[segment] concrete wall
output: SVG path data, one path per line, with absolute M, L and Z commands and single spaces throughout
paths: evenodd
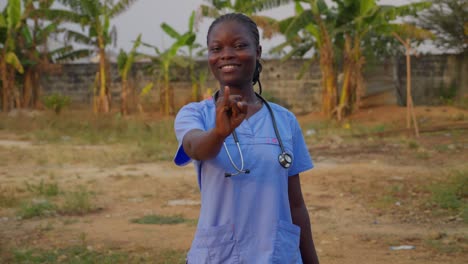
M 463 97 L 468 95 L 468 54 L 460 54 L 456 55 L 441 55 L 411 56 L 411 83 L 412 95 L 415 105 L 432 105 L 441 103 L 441 97 L 447 97 L 453 91 L 458 98 Z M 401 94 L 401 98 L 398 98 L 401 104 L 405 104 L 406 100 L 406 60 L 405 56 L 398 59 L 397 70 L 398 80 L 396 84 L 398 87 L 398 94 Z
M 313 64 L 300 80 L 297 77 L 305 60 L 289 60 L 285 62 L 278 60 L 266 60 L 262 62 L 263 68 L 261 79 L 264 96 L 273 101 L 279 102 L 297 114 L 320 110 L 321 97 L 320 80 L 320 71 L 317 64 Z M 412 57 L 412 88 L 415 105 L 426 104 L 434 104 L 440 101 L 441 89 L 447 89 L 455 85 L 459 96 L 466 96 L 468 92 L 468 65 L 467 56 L 459 55 L 443 55 L 439 56 L 432 56 Z M 406 100 L 406 61 L 404 56 L 396 59 L 381 63 L 366 66 L 364 75 L 366 83 L 365 97 L 363 101 L 365 106 L 380 104 L 403 104 Z M 64 64 L 61 71 L 42 76 L 42 86 L 46 95 L 55 92 L 69 95 L 74 103 L 91 103 L 91 97 L 98 64 Z M 171 85 L 174 89 L 176 108 L 179 108 L 191 100 L 191 83 L 188 69 L 175 69 L 172 73 Z M 136 63 L 131 73 L 132 86 L 135 87 L 134 98 L 137 98 L 142 88 L 148 83 L 155 80 L 158 74 L 157 70 L 151 74 L 147 69 L 150 64 Z M 204 75 L 208 78 L 203 83 L 202 92 L 210 89 L 214 91 L 219 87 L 209 71 L 206 61 L 199 61 L 196 66 L 197 76 Z M 115 65 L 111 65 L 111 88 L 114 105 L 118 104 L 120 89 L 120 79 Z M 151 107 L 158 108 L 159 102 L 159 86 L 155 85 L 148 97 L 143 99 Z

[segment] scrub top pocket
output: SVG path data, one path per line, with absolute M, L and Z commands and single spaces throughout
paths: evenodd
M 291 264 L 302 263 L 300 255 L 299 245 L 300 237 L 300 227 L 285 221 L 280 220 L 278 223 L 274 245 L 273 259 L 273 263 L 278 264 Z
M 236 240 L 234 240 L 233 225 L 229 224 L 220 226 L 207 228 L 202 228 L 198 229 L 191 249 L 188 254 L 187 259 L 189 264 L 215 264 L 219 263 L 234 264 L 239 263 L 239 257 Z

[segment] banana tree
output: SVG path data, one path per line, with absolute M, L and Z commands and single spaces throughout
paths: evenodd
M 127 53 L 122 50 L 120 50 L 117 61 L 118 70 L 122 80 L 121 101 L 121 115 L 128 115 L 128 102 L 127 100 L 129 91 L 128 78 L 128 74 L 135 60 L 137 54 L 137 50 L 141 43 L 141 34 L 139 34 L 137 38 L 134 42 L 133 46 L 130 52 Z
M 5 9 L 0 16 L 0 65 L 2 88 L 1 94 L 2 100 L 2 108 L 4 112 L 9 111 L 15 104 L 19 105 L 20 101 L 18 92 L 14 90 L 15 72 L 23 73 L 24 69 L 16 53 L 17 47 L 16 39 L 23 22 L 22 17 L 27 15 L 21 5 L 21 0 L 9 0 Z
M 300 75 L 305 71 L 309 69 L 310 64 L 318 57 L 321 72 L 322 84 L 322 111 L 325 115 L 330 116 L 337 103 L 337 95 L 336 74 L 334 45 L 333 40 L 336 33 L 335 24 L 336 16 L 328 6 L 324 0 L 310 0 L 306 1 L 295 1 L 295 15 L 279 22 L 279 28 L 281 33 L 285 35 L 286 41 L 273 49 L 272 52 L 280 52 L 288 46 L 292 48 L 283 58 L 284 61 L 292 57 L 304 57 L 308 52 L 313 51 L 314 55 L 310 61 L 305 64 Z M 309 4 L 309 9 L 304 9 L 303 4 Z
M 396 24 L 392 24 L 398 17 L 409 16 L 414 16 L 418 12 L 431 6 L 431 2 L 421 2 L 398 6 L 392 6 L 378 5 L 376 0 L 364 0 L 360 1 L 350 0 L 333 0 L 337 5 L 337 27 L 341 28 L 341 34 L 337 37 L 342 39 L 344 53 L 343 64 L 343 85 L 341 89 L 341 94 L 336 111 L 337 118 L 340 120 L 342 116 L 350 113 L 359 108 L 360 103 L 360 99 L 364 92 L 363 67 L 365 60 L 362 50 L 373 48 L 374 42 L 369 37 L 371 32 L 389 36 L 392 30 L 406 27 L 406 23 Z
M 202 46 L 194 40 L 192 43 L 187 43 L 188 55 L 189 67 L 190 75 L 192 86 L 192 101 L 199 101 L 201 97 L 201 85 L 198 78 L 196 74 L 195 67 L 194 53 L 196 49 Z M 187 34 L 196 34 L 196 29 L 195 24 L 197 19 L 195 11 L 192 11 L 190 18 L 189 16 L 189 21 Z M 198 54 L 202 53 L 204 49 L 197 51 Z
M 196 34 L 190 30 L 184 34 L 180 34 L 174 29 L 166 23 L 162 23 L 161 27 L 165 33 L 175 40 L 175 41 L 168 49 L 163 52 L 160 51 L 158 47 L 147 43 L 141 43 L 145 46 L 154 49 L 156 55 L 143 55 L 152 61 L 153 65 L 150 69 L 154 72 L 159 71 L 157 79 L 160 86 L 160 101 L 161 105 L 160 110 L 162 114 L 169 115 L 175 113 L 174 102 L 173 89 L 170 84 L 171 75 L 170 74 L 171 67 L 174 65 L 185 68 L 190 66 L 190 62 L 185 57 L 180 55 L 179 53 L 183 47 L 188 47 L 194 44 L 196 39 Z M 142 92 L 147 93 L 149 89 L 146 89 Z
M 48 21 L 42 14 L 46 13 L 50 9 L 55 0 L 35 0 L 31 1 L 23 1 L 28 14 L 27 21 L 23 23 L 20 30 L 21 34 L 18 36 L 20 60 L 24 67 L 25 72 L 22 79 L 23 87 L 21 97 L 21 107 L 39 107 L 41 94 L 39 82 L 39 77 L 42 72 L 56 71 L 60 69 L 60 65 L 54 63 L 56 58 L 72 50 L 71 46 L 60 47 L 50 51 L 47 44 L 51 35 L 65 31 L 61 29 L 57 21 Z
M 110 112 L 110 90 L 108 76 L 109 67 L 106 53 L 106 49 L 110 44 L 115 43 L 116 35 L 115 27 L 111 27 L 110 20 L 128 9 L 136 0 L 121 0 L 116 2 L 112 0 L 105 0 L 101 1 L 91 0 L 57 0 L 72 10 L 74 14 L 67 17 L 62 17 L 63 21 L 75 23 L 88 30 L 84 33 L 70 31 L 67 34 L 67 38 L 78 43 L 84 44 L 94 49 L 94 53 L 98 54 L 99 60 L 99 70 L 97 74 L 98 91 L 93 95 L 93 104 L 95 112 Z M 49 13 L 50 17 L 58 14 L 62 14 L 64 10 L 56 10 Z M 76 50 L 73 55 L 79 54 L 85 52 L 91 52 L 84 50 Z

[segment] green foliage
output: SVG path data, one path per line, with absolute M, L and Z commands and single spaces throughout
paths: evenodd
M 418 142 L 411 140 L 408 142 L 408 148 L 413 149 L 418 149 L 420 147 Z
M 59 187 L 57 182 L 45 183 L 42 179 L 39 184 L 36 185 L 26 182 L 26 189 L 31 192 L 35 194 L 49 197 L 53 196 L 57 196 L 59 193 Z
M 441 86 L 439 89 L 439 97 L 442 103 L 448 105 L 453 105 L 457 96 L 459 88 L 455 83 L 453 83 L 448 87 Z
M 190 220 L 186 219 L 179 215 L 173 216 L 152 215 L 147 215 L 140 218 L 131 220 L 132 223 L 145 224 L 146 224 L 169 225 L 183 223 L 188 221 Z
M 431 196 L 431 202 L 436 208 L 443 209 L 453 211 L 457 213 L 462 217 L 464 222 L 468 222 L 468 170 L 462 170 L 460 171 L 456 171 L 450 174 L 447 181 L 442 183 L 435 184 L 430 187 L 432 195 Z
M 56 205 L 55 205 L 47 200 L 41 200 L 33 201 L 35 200 L 31 201 L 31 202 L 23 204 L 20 208 L 17 214 L 22 218 L 25 219 L 29 219 L 34 217 L 38 217 L 55 215 L 56 213 Z
M 57 115 L 61 113 L 62 110 L 70 104 L 70 97 L 68 96 L 63 95 L 55 93 L 50 95 L 43 97 L 43 102 L 46 107 L 47 108 L 54 111 Z
M 60 213 L 64 214 L 73 215 L 81 215 L 92 212 L 97 209 L 93 203 L 92 198 L 93 194 L 87 190 L 85 186 L 80 186 L 74 191 L 66 193 L 65 198 L 64 204 L 60 209 Z
M 468 34 L 466 34 L 466 28 L 468 24 L 468 5 L 466 0 L 430 0 L 433 4 L 432 8 L 421 14 L 418 23 L 423 27 L 435 33 L 437 37 L 434 42 L 440 47 L 444 49 L 454 49 L 459 52 L 468 52 Z

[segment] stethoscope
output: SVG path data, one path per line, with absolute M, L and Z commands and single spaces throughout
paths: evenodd
M 272 109 L 268 102 L 260 95 L 257 93 L 254 94 L 264 103 L 268 110 L 271 117 L 274 130 L 276 136 L 281 150 L 281 152 L 278 157 L 278 161 L 282 167 L 288 169 L 292 164 L 293 159 L 291 155 L 285 151 L 285 149 L 278 130 L 275 117 Z M 244 169 L 244 160 L 242 150 L 241 151 L 239 140 L 235 129 L 232 133 L 233 138 L 238 149 L 241 162 L 240 168 L 235 164 L 230 154 L 225 142 L 223 142 L 223 146 L 226 152 L 232 166 L 235 170 L 237 171 L 233 173 L 225 172 L 225 177 L 229 177 L 234 176 L 240 174 L 250 174 L 250 169 Z M 215 102 L 217 101 L 219 90 L 213 96 Z

